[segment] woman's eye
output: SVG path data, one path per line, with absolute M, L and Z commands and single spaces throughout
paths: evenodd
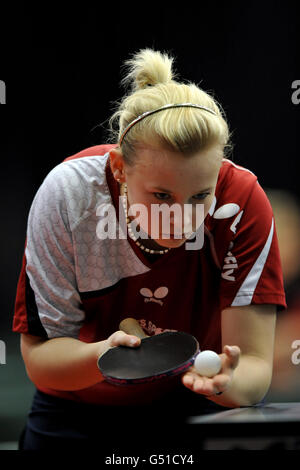
M 165 200 L 168 199 L 169 195 L 170 194 L 162 193 L 153 193 L 156 198 L 161 200 Z
M 203 200 L 210 194 L 208 193 L 201 193 L 199 194 L 198 194 L 192 197 L 195 199 L 198 200 Z
M 156 198 L 160 200 L 167 200 L 171 197 L 169 194 L 165 193 L 153 193 Z M 200 193 L 194 196 L 193 197 L 196 201 L 203 200 L 211 193 Z

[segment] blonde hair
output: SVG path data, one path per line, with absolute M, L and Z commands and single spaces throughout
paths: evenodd
M 175 75 L 172 68 L 174 59 L 165 53 L 148 49 L 142 49 L 129 60 L 125 62 L 127 73 L 122 81 L 123 85 L 130 86 L 130 91 L 117 105 L 117 109 L 110 119 L 110 128 L 113 141 L 119 141 L 124 129 L 139 116 L 146 112 L 154 110 L 169 104 L 190 103 L 210 108 L 216 115 L 205 110 L 189 107 L 172 108 L 150 115 L 136 123 L 127 133 L 122 143 L 122 150 L 125 161 L 129 164 L 134 164 L 134 156 L 135 148 L 138 143 L 148 143 L 155 138 L 164 145 L 187 155 L 218 144 L 220 145 L 224 153 L 231 149 L 229 128 L 223 110 L 213 97 L 193 83 L 182 83 L 175 80 Z M 114 128 L 117 121 L 117 129 Z

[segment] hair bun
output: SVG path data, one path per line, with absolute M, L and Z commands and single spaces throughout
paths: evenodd
M 123 85 L 131 85 L 132 89 L 135 90 L 146 88 L 148 86 L 153 86 L 162 83 L 167 83 L 172 81 L 173 75 L 172 66 L 173 62 L 173 58 L 160 52 L 149 49 L 142 49 L 129 60 L 125 62 L 125 66 L 128 72 L 122 81 Z

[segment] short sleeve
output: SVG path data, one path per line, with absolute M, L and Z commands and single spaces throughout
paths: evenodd
M 28 219 L 26 247 L 21 274 L 19 280 L 17 291 L 16 304 L 13 327 L 14 331 L 49 337 L 68 336 L 77 337 L 84 318 L 84 314 L 79 293 L 76 287 L 76 278 L 72 239 L 72 232 L 68 215 L 68 208 L 66 201 L 66 190 L 72 182 L 69 175 L 64 172 L 64 162 L 51 171 L 42 184 L 35 197 L 31 207 Z M 76 204 L 75 200 L 69 199 L 68 204 Z
M 243 306 L 253 304 L 275 304 L 279 310 L 286 309 L 286 304 L 280 256 L 273 212 L 268 198 L 259 183 L 255 181 L 250 185 L 239 186 L 239 190 L 243 195 L 241 199 L 236 199 L 240 204 L 240 211 L 235 218 L 231 219 L 227 224 L 227 229 L 231 235 L 231 239 L 228 244 L 226 253 L 221 268 L 221 277 L 220 300 L 222 310 L 231 306 Z

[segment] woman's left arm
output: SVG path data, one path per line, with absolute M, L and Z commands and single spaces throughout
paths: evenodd
M 219 374 L 211 378 L 200 376 L 193 367 L 182 377 L 183 384 L 194 392 L 202 394 L 212 401 L 225 407 L 251 406 L 261 401 L 266 394 L 270 386 L 272 378 L 274 343 L 276 320 L 276 305 L 250 305 L 249 306 L 231 307 L 222 311 L 222 320 L 221 327 L 223 352 L 220 356 L 222 363 L 222 368 Z M 221 395 L 215 394 L 223 391 Z

